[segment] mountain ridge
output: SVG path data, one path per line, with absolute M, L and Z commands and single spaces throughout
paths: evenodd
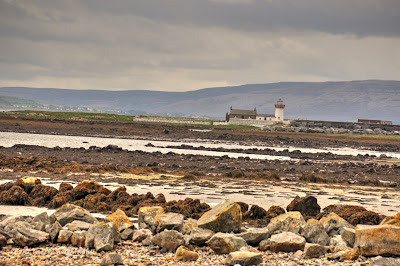
M 255 106 L 260 113 L 274 113 L 274 104 L 279 98 L 283 99 L 286 105 L 285 114 L 286 118 L 299 119 L 350 121 L 354 121 L 360 118 L 390 120 L 400 125 L 400 81 L 390 80 L 361 80 L 356 81 L 301 82 L 283 82 L 263 84 L 248 84 L 236 86 L 206 88 L 192 91 L 180 92 L 174 92 L 139 90 L 112 91 L 102 90 L 76 90 L 49 88 L 7 87 L 0 88 L 0 95 L 54 104 L 112 110 L 134 115 L 142 113 L 155 114 L 215 117 L 222 118 L 231 106 L 242 109 L 253 109 Z

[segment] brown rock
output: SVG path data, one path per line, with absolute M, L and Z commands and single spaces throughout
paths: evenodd
M 239 232 L 242 221 L 242 215 L 240 207 L 237 203 L 230 201 L 225 200 L 225 201 L 217 205 L 209 211 L 203 214 L 198 221 L 198 227 L 211 230 L 215 232 Z
M 85 245 L 86 236 L 86 232 L 84 231 L 74 231 L 72 235 L 70 240 L 72 245 L 80 247 L 84 247 Z
M 267 217 L 267 211 L 263 208 L 257 205 L 252 205 L 249 211 L 248 212 L 247 218 L 252 219 L 265 219 L 263 218 Z
M 359 224 L 374 225 L 378 225 L 381 221 L 381 216 L 377 213 L 370 211 L 364 211 L 362 212 L 358 212 L 350 216 L 348 220 L 349 223 L 355 226 Z
M 31 192 L 36 185 L 40 185 L 42 184 L 40 179 L 36 177 L 28 177 L 26 178 L 22 178 L 17 180 L 14 184 L 14 185 L 19 186 L 24 189 L 24 191 L 28 194 Z
M 59 191 L 60 192 L 64 192 L 69 191 L 73 189 L 73 186 L 69 183 L 63 182 L 60 184 Z
M 29 194 L 29 195 L 32 205 L 37 206 L 45 206 L 51 202 L 53 198 L 58 192 L 56 188 L 49 186 L 40 185 L 36 185 Z
M 315 216 L 319 214 L 321 209 L 319 205 L 317 204 L 317 200 L 315 197 L 311 196 L 308 196 L 304 197 L 297 197 L 294 199 L 292 201 L 287 207 L 286 209 L 288 212 L 291 211 L 298 211 L 304 216 Z
M 59 243 L 70 243 L 71 235 L 72 237 L 73 232 L 68 230 L 63 229 L 59 231 L 59 233 L 57 241 Z
M 353 260 L 353 261 L 357 260 L 360 256 L 360 250 L 358 248 L 354 248 L 350 250 L 345 252 L 346 253 L 342 254 L 339 260 L 342 261 L 349 260 Z
M 70 190 L 68 191 L 60 192 L 53 197 L 51 202 L 49 203 L 49 207 L 54 209 L 58 208 L 67 203 L 69 203 L 73 201 L 72 191 Z
M 175 256 L 175 260 L 177 261 L 181 260 L 186 261 L 195 261 L 198 259 L 199 255 L 195 252 L 189 250 L 183 246 L 180 246 L 176 251 Z
M 242 251 L 238 251 L 234 252 L 231 252 L 225 260 L 223 261 L 224 265 L 234 265 L 249 266 L 258 265 L 262 263 L 263 262 L 262 255 L 262 254 L 254 252 Z
M 84 198 L 88 195 L 92 194 L 101 193 L 107 195 L 111 193 L 112 192 L 103 186 L 98 184 L 93 181 L 84 181 L 80 183 L 72 190 L 72 194 L 75 200 L 78 200 Z
M 271 239 L 271 247 L 270 247 L 272 252 L 294 252 L 298 250 L 304 250 L 305 244 L 306 243 L 305 238 L 296 234 L 289 232 L 283 232 L 283 233 L 272 235 L 270 241 Z
M 9 190 L 1 192 L 0 195 L 0 203 L 4 204 L 13 205 L 28 205 L 30 201 L 29 202 L 29 197 L 25 190 L 19 186 L 15 185 L 9 189 Z
M 324 208 L 323 211 L 328 214 L 333 212 L 335 213 L 347 221 L 353 214 L 360 212 L 367 211 L 364 207 L 355 205 L 348 205 L 340 204 L 336 204 L 334 205 L 330 205 Z
M 400 226 L 400 212 L 398 213 L 394 216 L 389 216 L 382 220 L 381 225 L 387 224 L 388 225 Z
M 400 256 L 400 226 L 386 225 L 359 225 L 356 227 L 355 238 L 355 242 L 354 247 L 360 249 L 361 255 L 366 256 L 376 256 L 380 255 L 385 256 Z

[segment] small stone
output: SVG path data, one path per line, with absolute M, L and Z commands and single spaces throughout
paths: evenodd
M 318 244 L 314 244 L 306 243 L 304 250 L 304 258 L 318 258 L 323 255 L 326 254 L 327 250 L 328 249 L 324 246 Z
M 337 235 L 333 237 L 332 237 L 330 241 L 330 246 L 339 247 L 348 247 L 347 243 L 344 241 L 341 235 Z
M 263 261 L 262 254 L 260 253 L 241 251 L 237 251 L 233 252 L 230 252 L 228 256 L 223 262 L 224 265 L 234 265 L 249 266 L 261 264 Z
M 279 252 L 294 252 L 298 250 L 304 250 L 305 244 L 305 238 L 296 234 L 289 232 L 284 232 L 279 234 L 273 235 L 271 237 L 271 251 L 276 253 Z
M 271 244 L 271 240 L 269 239 L 266 239 L 262 240 L 259 244 L 258 249 L 261 251 L 265 251 L 270 250 Z
M 74 231 L 71 237 L 71 244 L 75 246 L 82 247 L 86 246 L 85 245 L 86 235 L 86 231 Z
M 345 252 L 346 253 L 342 254 L 339 260 L 342 261 L 349 260 L 353 260 L 353 261 L 358 259 L 359 258 L 361 254 L 360 255 L 360 250 L 358 248 L 354 248 L 350 250 Z
M 175 259 L 176 261 L 180 260 L 187 261 L 196 261 L 199 257 L 199 255 L 195 252 L 189 250 L 183 246 L 180 246 L 176 251 L 175 255 Z
M 72 231 L 61 229 L 63 230 L 60 230 L 57 240 L 58 243 L 66 243 L 64 244 L 70 243 L 70 239 L 73 233 Z
M 355 238 L 355 229 L 351 228 L 344 227 L 341 232 L 340 234 L 345 243 L 350 247 L 352 247 L 354 246 Z
M 101 261 L 100 265 L 102 266 L 117 265 L 124 265 L 123 260 L 121 255 L 117 253 L 108 253 Z
M 164 230 L 151 238 L 151 241 L 155 244 L 170 251 L 174 251 L 180 246 L 185 244 L 185 242 L 182 234 L 177 231 L 173 230 Z
M 222 233 L 217 233 L 213 235 L 211 239 L 206 242 L 206 243 L 215 253 L 220 254 L 227 254 L 231 252 L 238 251 L 243 247 L 247 247 L 247 244 L 243 238 L 239 237 L 236 236 L 232 234 Z
M 147 229 L 140 229 L 135 231 L 132 236 L 132 241 L 137 242 L 141 242 L 148 237 L 151 237 L 153 235 L 151 230 Z

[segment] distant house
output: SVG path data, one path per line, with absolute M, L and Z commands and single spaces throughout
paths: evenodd
M 253 120 L 260 122 L 264 121 L 267 122 L 283 122 L 284 120 L 284 111 L 285 105 L 284 105 L 282 100 L 280 98 L 275 105 L 275 114 L 258 114 L 256 108 L 252 110 L 236 109 L 230 108 L 230 112 L 226 114 L 226 121 L 229 122 L 235 122 L 235 124 L 240 124 L 242 120 L 244 124 L 245 121 L 247 121 L 246 123 L 250 122 Z

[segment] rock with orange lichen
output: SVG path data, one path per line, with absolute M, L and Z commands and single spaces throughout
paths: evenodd
M 293 211 L 295 212 L 290 212 L 280 215 L 276 217 L 271 220 L 267 227 L 269 230 L 271 234 L 275 234 L 285 232 L 299 233 L 301 229 L 306 223 L 301 213 L 297 211 Z
M 109 222 L 115 226 L 118 230 L 120 232 L 128 228 L 134 228 L 134 224 L 131 222 L 129 218 L 122 210 L 118 209 L 113 213 L 105 217 L 105 222 Z
M 360 249 L 361 256 L 393 256 L 400 256 L 400 227 L 386 224 L 384 225 L 357 225 L 355 232 L 355 242 L 354 247 Z
M 397 214 L 393 216 L 389 216 L 382 220 L 381 225 L 387 224 L 388 225 L 400 226 L 400 213 L 397 213 Z
M 198 221 L 198 227 L 211 230 L 215 232 L 236 232 L 240 231 L 242 220 L 242 214 L 240 205 L 232 201 L 225 200 L 221 203 L 217 205 L 209 211 L 203 214 Z

